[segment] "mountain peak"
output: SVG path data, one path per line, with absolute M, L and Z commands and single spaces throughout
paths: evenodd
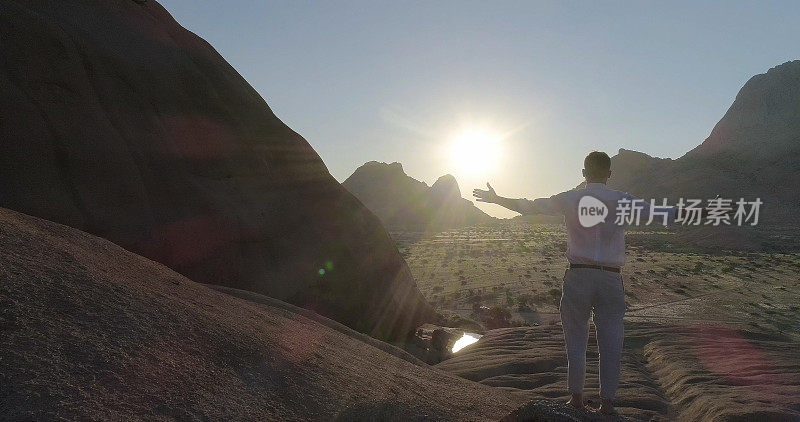
M 381 218 L 386 226 L 394 228 L 433 230 L 470 225 L 491 220 L 491 217 L 487 215 L 468 200 L 462 197 L 458 183 L 453 175 L 446 174 L 438 178 L 434 184 L 430 186 L 403 173 L 400 163 L 389 164 L 371 161 L 358 168 L 342 185 L 352 193 L 364 204 Z
M 342 184 L 345 186 L 364 185 L 368 185 L 377 180 L 385 181 L 381 183 L 393 183 L 391 181 L 397 181 L 410 179 L 405 172 L 401 163 L 397 162 L 388 163 L 376 161 L 369 161 L 357 168 L 352 175 L 347 178 Z M 415 180 L 413 181 L 427 188 L 426 184 Z
M 724 116 L 715 126 L 706 140 L 699 146 L 688 154 L 711 154 L 723 151 L 733 151 L 760 156 L 775 155 L 784 155 L 786 147 L 795 147 L 796 134 L 800 131 L 800 60 L 786 62 L 750 78 L 739 91 L 734 101 Z
M 435 183 L 431 186 L 430 191 L 432 195 L 437 196 L 447 197 L 451 196 L 461 198 L 461 194 L 459 186 L 454 176 L 450 174 L 445 174 L 437 179 Z
M 359 167 L 356 171 L 362 170 L 377 171 L 382 171 L 392 173 L 402 174 L 404 175 L 406 174 L 401 163 L 397 162 L 388 163 L 384 162 L 374 161 L 374 160 L 366 163 Z
M 641 157 L 643 156 L 650 157 L 648 154 L 638 151 L 621 148 L 618 151 L 618 156 L 622 156 Z
M 452 174 L 446 174 L 441 176 L 437 179 L 437 182 L 441 181 L 445 183 L 454 183 L 458 184 L 455 178 Z
M 800 174 L 797 170 L 797 158 L 800 152 L 800 60 L 794 60 L 774 67 L 749 79 L 739 91 L 730 107 L 704 142 L 678 159 L 656 158 L 638 152 L 622 149 L 612 159 L 612 175 L 609 181 L 609 186 L 643 198 L 668 198 L 673 202 L 680 198 L 712 198 L 718 195 L 724 198 L 757 198 L 774 205 L 762 216 L 764 221 L 796 221 L 798 213 L 796 186 L 800 184 Z

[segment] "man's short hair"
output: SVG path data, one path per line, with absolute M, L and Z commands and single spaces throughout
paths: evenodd
M 586 173 L 586 177 L 592 179 L 602 179 L 608 176 L 611 166 L 611 161 L 609 156 L 605 152 L 595 151 L 591 151 L 586 157 L 584 161 L 584 168 Z

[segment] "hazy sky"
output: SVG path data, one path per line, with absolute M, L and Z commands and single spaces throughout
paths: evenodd
M 464 197 L 488 179 L 503 196 L 545 197 L 572 187 L 581 181 L 582 158 L 593 148 L 615 154 L 619 148 L 633 149 L 656 156 L 677 158 L 701 142 L 726 111 L 741 86 L 753 75 L 789 60 L 800 58 L 800 2 L 567 2 L 430 1 L 426 2 L 331 1 L 161 0 L 179 22 L 211 43 L 263 96 L 277 116 L 308 140 L 340 182 L 347 178 L 359 165 L 371 160 L 402 163 L 408 175 L 431 184 L 445 172 L 456 175 Z M 495 139 L 486 149 L 453 148 L 459 135 Z M 469 165 L 477 154 L 495 159 L 492 165 Z M 510 216 L 497 206 L 481 204 L 481 208 L 495 216 Z

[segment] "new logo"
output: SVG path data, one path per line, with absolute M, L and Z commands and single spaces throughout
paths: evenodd
M 578 215 L 579 223 L 584 227 L 589 228 L 601 223 L 604 222 L 608 215 L 608 209 L 606 205 L 596 198 L 587 195 L 581 198 L 578 205 Z

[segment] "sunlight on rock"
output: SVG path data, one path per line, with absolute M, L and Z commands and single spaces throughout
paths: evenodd
M 483 335 L 472 333 L 467 333 L 465 332 L 462 337 L 457 340 L 453 346 L 452 351 L 453 353 L 457 352 L 463 348 L 478 341 Z

